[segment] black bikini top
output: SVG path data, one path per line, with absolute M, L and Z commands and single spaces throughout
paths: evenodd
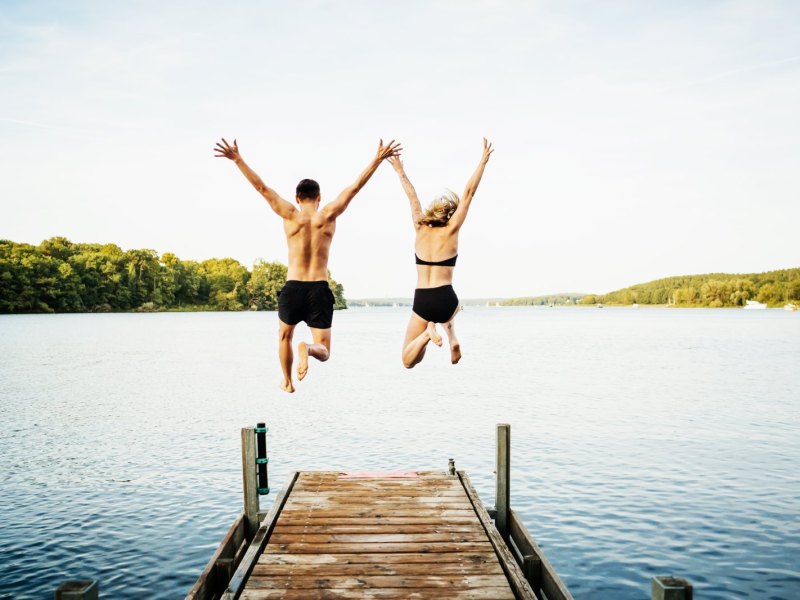
M 433 266 L 439 266 L 454 267 L 458 256 L 457 254 L 451 258 L 436 262 L 428 261 L 419 258 L 415 252 L 415 260 L 416 264 L 422 265 Z

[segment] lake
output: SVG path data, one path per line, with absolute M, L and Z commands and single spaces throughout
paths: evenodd
M 331 361 L 313 364 L 294 396 L 278 390 L 277 315 L 265 312 L 0 316 L 0 598 L 50 598 L 60 581 L 71 578 L 99 578 L 102 598 L 181 598 L 188 591 L 242 506 L 239 428 L 265 420 L 269 426 L 270 484 L 277 491 L 293 470 L 446 469 L 448 457 L 469 474 L 486 505 L 493 506 L 495 424 L 508 421 L 512 428 L 511 501 L 576 598 L 649 599 L 649 577 L 670 574 L 690 579 L 697 598 L 800 598 L 800 313 L 722 309 L 466 308 L 456 320 L 465 358 L 452 367 L 447 350 L 430 346 L 425 361 L 412 371 L 403 369 L 399 356 L 409 308 L 361 308 L 335 313 Z

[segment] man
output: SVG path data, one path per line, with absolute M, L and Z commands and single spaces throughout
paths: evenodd
M 335 230 L 337 216 L 341 215 L 355 196 L 371 177 L 383 160 L 400 154 L 401 146 L 393 140 L 385 145 L 381 139 L 374 158 L 353 184 L 343 190 L 336 199 L 320 209 L 320 187 L 314 180 L 304 179 L 298 185 L 296 191 L 296 206 L 280 197 L 275 191 L 265 185 L 257 174 L 241 158 L 236 140 L 230 146 L 224 138 L 215 147 L 216 157 L 224 157 L 234 161 L 242 173 L 265 199 L 275 213 L 283 219 L 288 248 L 288 269 L 286 286 L 279 293 L 279 357 L 283 374 L 281 389 L 290 393 L 295 391 L 291 373 L 293 360 L 292 339 L 295 327 L 301 321 L 305 321 L 311 331 L 313 343 L 299 342 L 298 347 L 297 379 L 301 380 L 307 375 L 309 355 L 320 361 L 327 361 L 330 355 L 331 329 L 334 299 L 329 287 L 327 265 L 330 246 Z

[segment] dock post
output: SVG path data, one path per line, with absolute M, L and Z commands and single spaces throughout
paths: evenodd
M 248 539 L 258 530 L 259 524 L 258 516 L 259 506 L 258 486 L 256 474 L 256 444 L 255 429 L 251 427 L 241 428 L 243 488 L 244 510 Z
M 448 461 L 448 474 L 452 476 L 456 476 L 455 460 L 451 457 Z
M 267 467 L 269 460 L 267 453 L 267 449 L 266 434 L 268 430 L 265 423 L 258 422 L 255 429 L 257 445 L 257 455 L 256 459 L 258 474 L 258 496 L 269 494 L 270 490 L 268 480 L 268 471 Z
M 652 577 L 651 590 L 651 596 L 652 600 L 692 600 L 693 596 L 693 586 L 685 579 L 667 576 Z
M 97 580 L 72 580 L 64 582 L 58 586 L 54 593 L 54 600 L 98 600 L 99 596 L 99 585 Z
M 497 424 L 496 476 L 496 514 L 495 521 L 496 527 L 505 541 L 508 540 L 510 517 L 510 424 Z

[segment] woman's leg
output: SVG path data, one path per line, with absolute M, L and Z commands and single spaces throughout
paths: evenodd
M 443 324 L 444 329 L 448 337 L 451 353 L 451 364 L 457 364 L 461 358 L 460 343 L 456 335 L 454 328 L 454 322 L 455 314 L 447 323 Z
M 436 338 L 431 335 L 431 331 L 438 339 L 438 345 L 441 345 L 441 338 L 436 332 L 434 324 L 428 322 L 412 312 L 412 315 L 407 328 L 405 339 L 403 345 L 402 360 L 405 367 L 410 369 L 420 362 L 424 356 L 427 343 Z

